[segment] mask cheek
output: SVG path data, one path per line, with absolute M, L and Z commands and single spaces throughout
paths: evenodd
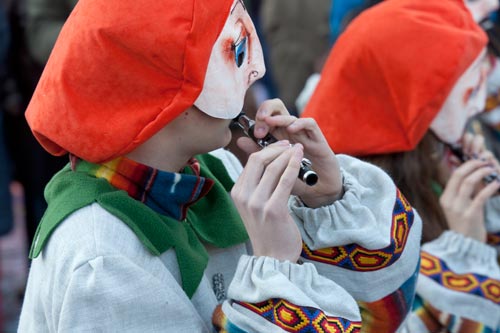
M 226 91 L 225 95 L 220 93 L 220 91 L 215 91 L 211 94 L 209 89 L 204 89 L 194 104 L 199 109 L 206 114 L 212 117 L 222 119 L 234 119 L 241 111 L 243 107 L 244 97 L 244 90 L 238 91 Z
M 432 122 L 429 128 L 443 141 L 449 143 L 457 142 L 462 136 L 464 132 L 467 119 L 467 112 L 463 106 L 456 102 L 457 100 L 453 98 L 446 103 Z
M 480 113 L 484 111 L 486 106 L 487 92 L 486 86 L 484 89 L 482 89 L 478 95 L 478 101 L 476 102 L 477 110 L 476 114 Z

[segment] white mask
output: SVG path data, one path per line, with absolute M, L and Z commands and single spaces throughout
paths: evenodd
M 246 91 L 254 82 L 265 74 L 265 68 L 262 48 L 253 23 L 244 5 L 243 0 L 235 0 L 225 25 L 213 48 L 209 62 L 202 92 L 194 104 L 198 108 L 203 112 L 213 117 L 223 119 L 234 119 L 242 110 Z
M 439 112 L 432 122 L 430 128 L 443 142 L 452 143 L 459 141 L 463 135 L 466 127 L 467 120 L 480 112 L 484 110 L 487 92 L 486 83 L 486 78 L 489 65 L 486 58 L 486 47 L 479 55 L 469 68 L 460 77 L 451 91 Z
M 480 22 L 484 19 L 488 17 L 491 13 L 499 8 L 499 0 L 465 0 L 465 4 L 471 13 L 473 17 L 476 22 Z

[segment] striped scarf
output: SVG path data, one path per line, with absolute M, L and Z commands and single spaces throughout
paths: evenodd
M 200 176 L 200 164 L 195 158 L 191 159 L 184 170 L 190 173 L 175 173 L 162 171 L 139 163 L 124 157 L 118 158 L 103 164 L 97 164 L 81 163 L 81 159 L 71 156 L 71 166 L 72 170 L 84 171 L 97 178 L 103 178 L 116 188 L 126 191 L 129 196 L 141 202 L 158 213 L 181 221 L 186 218 L 188 208 L 207 194 L 214 185 L 214 181 Z

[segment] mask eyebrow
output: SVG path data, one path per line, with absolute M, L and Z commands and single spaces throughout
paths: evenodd
M 244 0 L 238 0 L 236 4 L 233 7 L 230 12 L 231 15 L 236 8 L 238 4 L 241 4 L 245 12 L 246 11 L 247 11 L 246 7 L 243 1 Z

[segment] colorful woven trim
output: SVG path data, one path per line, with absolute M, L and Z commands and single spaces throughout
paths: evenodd
M 445 288 L 451 290 L 479 296 L 488 300 L 500 306 L 500 280 L 496 280 L 482 275 L 469 273 L 467 274 L 458 274 L 449 269 L 445 262 L 439 258 L 421 250 L 421 262 L 420 273 L 426 276 Z
M 411 311 L 414 298 L 417 279 L 419 271 L 419 267 L 418 264 L 414 273 L 414 274 L 393 293 L 377 301 L 368 303 L 366 302 L 358 302 L 361 309 L 362 320 L 363 324 L 363 333 L 389 333 L 396 332 L 405 319 L 408 313 Z
M 370 250 L 356 244 L 351 244 L 344 246 L 334 247 L 316 250 L 311 250 L 304 242 L 301 256 L 309 260 L 337 266 L 347 269 L 357 271 L 374 271 L 382 269 L 391 265 L 398 260 L 402 253 L 406 244 L 414 219 L 414 213 L 411 206 L 398 189 L 392 216 L 391 237 L 391 242 L 386 248 L 375 250 Z
M 361 322 L 347 320 L 343 318 L 328 316 L 323 313 L 320 309 L 309 307 L 301 307 L 282 299 L 271 299 L 266 301 L 254 304 L 242 302 L 234 302 L 257 314 L 287 332 L 300 333 L 308 333 L 312 332 L 319 333 L 329 333 L 333 332 L 340 333 L 356 333 L 361 331 Z
M 221 333 L 249 333 L 241 329 L 228 320 L 227 316 L 225 314 L 222 310 L 222 305 L 218 305 L 215 309 L 212 316 L 212 320 L 213 328 L 214 326 L 216 332 Z
M 200 163 L 193 157 L 189 162 L 186 168 L 190 168 L 192 174 L 167 172 L 158 170 L 136 162 L 125 157 L 121 157 L 100 165 L 87 163 L 72 156 L 71 161 L 72 169 L 79 171 L 86 169 L 87 173 L 98 178 L 103 178 L 116 188 L 126 191 L 129 196 L 141 202 L 158 213 L 171 217 L 180 221 L 184 220 L 187 214 L 188 208 L 199 200 L 208 193 L 214 184 L 213 180 L 202 177 L 200 177 Z
M 464 318 L 457 318 L 457 317 L 441 311 L 432 306 L 427 302 L 423 302 L 420 297 L 417 296 L 414 303 L 413 312 L 420 320 L 429 332 L 439 332 L 462 333 L 495 333 L 496 331 L 487 327 L 481 323 Z

